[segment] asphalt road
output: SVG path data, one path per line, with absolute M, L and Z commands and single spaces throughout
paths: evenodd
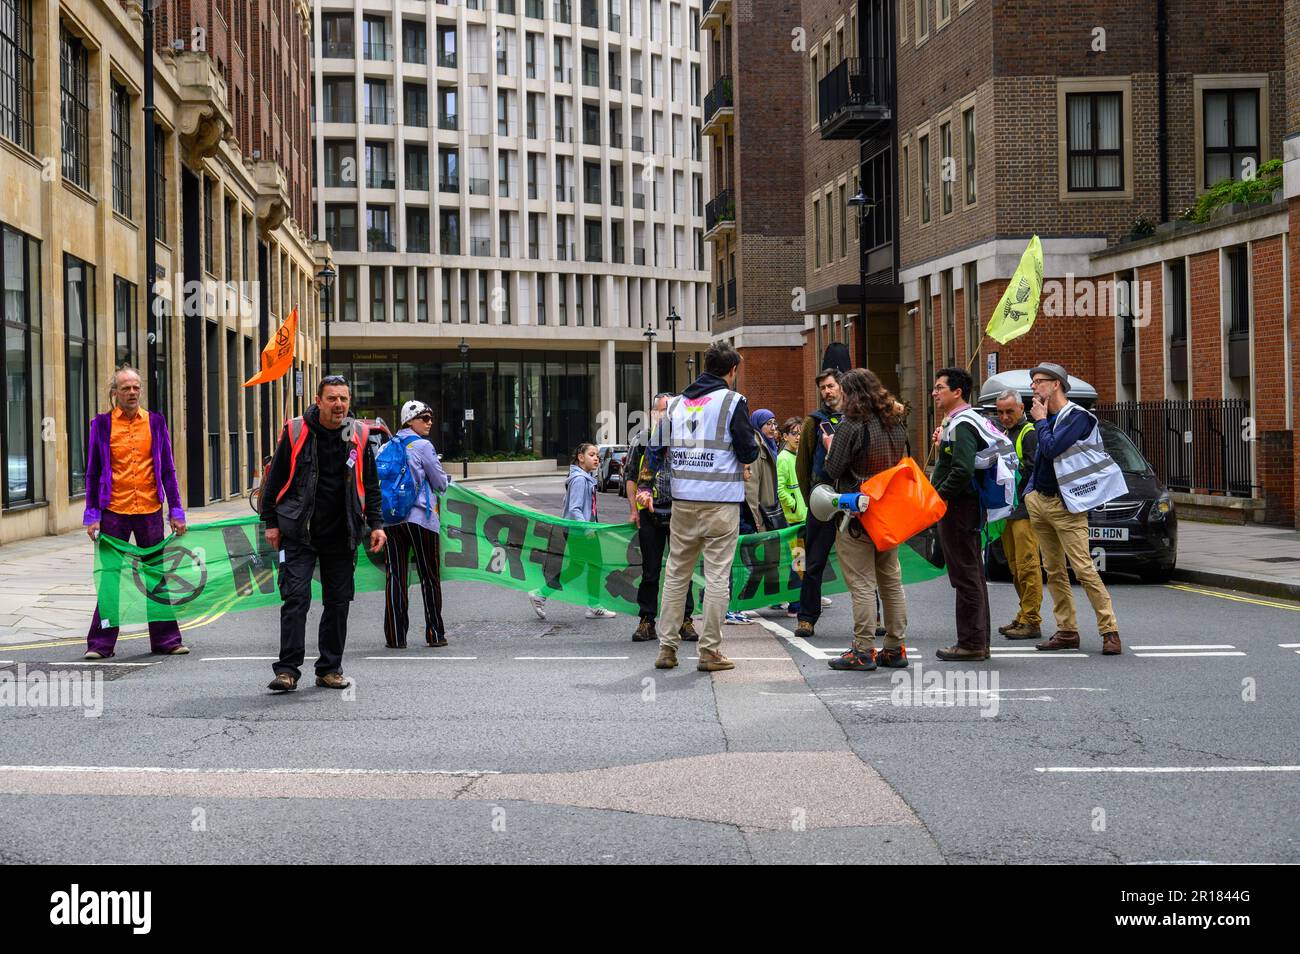
M 362 595 L 353 606 L 345 670 L 357 687 L 346 693 L 304 686 L 283 698 L 264 690 L 279 640 L 276 610 L 234 614 L 186 632 L 192 655 L 159 659 L 147 654 L 147 639 L 124 639 L 111 666 L 72 667 L 81 654 L 67 646 L 3 650 L 0 680 L 18 665 L 102 674 L 102 715 L 88 719 L 78 707 L 0 707 L 0 861 L 19 862 L 1039 862 L 1299 862 L 1300 605 L 1205 589 L 1111 581 L 1126 654 L 1103 658 L 1090 611 L 1078 590 L 1084 648 L 1077 654 L 1038 654 L 999 639 L 991 662 L 971 667 L 933 660 L 933 649 L 952 642 L 952 592 L 943 578 L 908 588 L 911 671 L 831 672 L 824 658 L 848 643 L 848 596 L 835 597 L 810 644 L 790 638 L 794 621 L 774 612 L 754 625 L 726 627 L 723 646 L 739 668 L 712 676 L 694 671 L 689 647 L 678 670 L 654 671 L 655 645 L 630 642 L 634 619 L 586 620 L 582 609 L 551 601 L 546 621 L 536 619 L 524 595 L 476 584 L 445 586 L 449 647 L 383 648 L 380 593 Z M 492 493 L 556 513 L 563 481 L 547 478 L 498 485 Z M 1010 620 L 1015 600 L 1009 585 L 990 586 L 996 622 Z M 602 518 L 621 514 L 626 503 L 611 493 L 600 498 Z

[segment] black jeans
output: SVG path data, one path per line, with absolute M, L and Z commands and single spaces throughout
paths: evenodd
M 990 613 L 981 547 L 982 510 L 977 497 L 968 495 L 949 501 L 945 515 L 937 525 L 947 567 L 948 578 L 956 593 L 955 606 L 957 645 L 967 649 L 987 651 L 990 644 Z
M 809 511 L 805 527 L 804 573 L 799 602 L 798 620 L 816 623 L 819 619 L 822 607 L 822 580 L 837 533 L 835 521 L 825 522 L 817 519 Z
M 298 680 L 305 655 L 305 638 L 306 622 L 311 602 L 311 585 L 314 569 L 319 561 L 323 609 L 318 636 L 319 657 L 314 665 L 317 676 L 340 671 L 346 639 L 349 605 L 354 597 L 355 551 L 348 551 L 346 547 L 317 550 L 309 542 L 285 540 L 283 544 L 284 560 L 279 566 L 279 581 L 282 600 L 280 658 L 272 667 L 276 673 L 288 673 Z
M 638 536 L 642 562 L 642 577 L 636 593 L 640 616 L 655 622 L 657 615 L 662 567 L 670 536 L 670 520 L 643 510 L 640 517 Z M 687 590 L 685 605 L 685 619 L 689 620 L 694 612 L 693 586 Z

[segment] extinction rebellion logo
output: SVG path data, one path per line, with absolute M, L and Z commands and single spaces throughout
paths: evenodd
M 142 577 L 140 571 L 142 561 L 135 558 L 132 562 L 132 573 L 135 586 L 150 600 L 164 605 L 177 606 L 191 602 L 201 594 L 207 581 L 208 572 L 201 553 L 173 543 L 162 550 L 159 561 L 147 563 L 149 577 L 157 579 L 151 587 Z

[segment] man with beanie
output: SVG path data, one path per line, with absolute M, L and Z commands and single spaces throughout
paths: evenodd
M 357 546 L 365 539 L 375 554 L 385 547 L 381 494 L 367 427 L 349 416 L 350 387 L 341 375 L 322 377 L 315 402 L 302 417 L 294 418 L 285 424 L 263 486 L 261 519 L 266 525 L 266 542 L 279 553 L 279 582 L 282 599 L 280 653 L 269 688 L 276 692 L 295 691 L 305 656 L 305 625 L 311 601 L 311 578 L 319 562 L 323 609 L 319 630 L 319 658 L 315 661 L 316 686 L 345 690 L 350 684 L 341 674 L 349 607 L 355 592 L 354 576 Z
M 1065 504 L 1056 469 L 1057 462 L 1076 453 L 1097 427 L 1096 417 L 1066 398 L 1070 385 L 1068 373 L 1058 364 L 1042 363 L 1030 370 L 1034 398 L 1030 411 L 1038 438 L 1037 462 L 1026 488 L 1025 500 L 1031 526 L 1037 540 L 1047 574 L 1057 631 L 1048 641 L 1035 645 L 1039 651 L 1078 650 L 1080 640 L 1067 563 L 1087 595 L 1095 613 L 1105 655 L 1120 655 L 1122 647 L 1111 600 L 1094 564 L 1089 547 L 1087 511 L 1073 512 Z

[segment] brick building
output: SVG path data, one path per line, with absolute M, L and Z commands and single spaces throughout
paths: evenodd
M 805 290 L 803 157 L 808 119 L 804 98 L 805 54 L 794 39 L 802 23 L 799 0 L 705 0 L 702 17 L 708 49 L 709 71 L 704 109 L 704 130 L 711 153 L 709 199 L 705 209 L 705 238 L 711 245 L 713 337 L 730 341 L 744 356 L 737 385 L 753 409 L 768 407 L 781 419 L 806 410 L 801 362 L 805 323 L 800 299 Z
M 0 273 L 5 283 L 5 376 L 0 451 L 5 463 L 0 498 L 0 543 L 69 530 L 82 522 L 88 420 L 109 407 L 108 390 L 115 369 L 127 363 L 142 369 L 146 406 L 166 414 L 173 435 L 183 497 L 189 507 L 245 493 L 284 416 L 303 406 L 293 378 L 256 390 L 239 386 L 258 368 L 258 354 L 271 331 L 293 306 L 299 308 L 298 364 L 307 394 L 314 387 L 319 323 L 314 281 L 318 259 L 304 227 L 308 219 L 306 2 L 279 0 L 196 2 L 162 0 L 155 10 L 156 181 L 145 181 L 144 32 L 141 6 L 134 0 L 0 0 Z M 156 235 L 156 322 L 149 322 L 147 261 L 149 225 Z M 153 223 L 146 222 L 147 193 L 157 199 Z
M 1268 161 L 1295 151 L 1296 105 L 1286 94 L 1296 86 L 1296 5 L 1275 0 L 1228 3 L 1169 0 L 1134 14 L 1131 3 L 992 3 L 987 0 L 911 0 L 898 4 L 897 45 L 900 276 L 906 313 L 903 331 L 915 351 L 903 364 L 903 396 L 924 413 L 913 414 L 916 445 L 934 422 L 929 388 L 937 367 L 972 365 L 977 383 L 991 370 L 1022 368 L 1050 357 L 1091 382 L 1187 505 L 1198 505 L 1222 516 L 1293 524 L 1297 518 L 1294 422 L 1291 219 L 1279 193 L 1194 226 L 1180 218 L 1212 185 L 1228 178 L 1249 178 Z M 1042 237 L 1048 287 L 1033 331 L 1003 347 L 981 335 L 1031 234 Z M 1286 194 L 1294 204 L 1296 174 L 1288 170 Z M 1162 6 L 1168 19 L 1162 35 L 1155 18 Z M 1034 42 L 1004 43 L 1004 37 L 1035 38 Z M 1155 438 L 1155 427 L 1177 438 Z

